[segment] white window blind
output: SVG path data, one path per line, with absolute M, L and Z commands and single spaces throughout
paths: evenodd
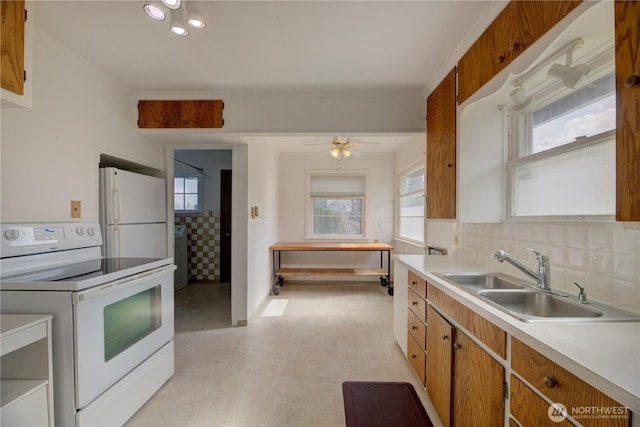
M 355 175 L 311 175 L 310 184 L 310 193 L 312 197 L 359 196 L 364 196 L 365 192 L 365 176 L 361 174 Z

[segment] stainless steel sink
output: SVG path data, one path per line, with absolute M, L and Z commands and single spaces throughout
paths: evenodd
M 478 292 L 478 296 L 494 303 L 500 308 L 509 313 L 523 320 L 531 320 L 536 317 L 549 318 L 593 318 L 602 317 L 602 313 L 585 305 L 581 305 L 570 302 L 566 297 L 560 297 L 534 290 L 526 290 L 499 291 L 490 291 L 486 290 Z
M 534 284 L 502 273 L 433 273 L 438 277 L 464 290 L 521 321 L 529 322 L 619 322 L 640 321 L 640 316 L 602 304 L 595 302 L 587 304 L 581 304 L 576 301 L 575 297 L 559 295 L 537 289 Z
M 453 284 L 470 290 L 501 289 L 521 289 L 526 286 L 524 282 L 501 273 L 433 273 L 437 276 Z

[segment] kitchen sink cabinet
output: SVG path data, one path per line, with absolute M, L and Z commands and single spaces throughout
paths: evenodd
M 461 104 L 508 65 L 578 5 L 582 0 L 568 0 L 543 2 L 537 1 L 511 1 L 462 57 L 458 64 L 458 103 Z
M 516 376 L 511 376 L 510 387 L 510 408 L 511 416 L 516 419 L 521 426 L 526 427 L 571 427 L 573 424 L 566 420 L 556 420 L 552 421 L 548 414 L 550 405 L 529 388 L 520 380 Z M 515 425 L 512 420 L 509 420 Z
M 640 117 L 637 112 L 640 104 L 640 47 L 638 41 L 640 37 L 640 1 L 616 1 L 614 6 L 615 10 L 615 38 L 616 98 L 617 102 L 616 119 L 616 221 L 640 221 L 640 195 L 637 190 L 640 186 L 640 133 Z
M 427 358 L 426 381 L 427 392 L 444 426 L 453 426 L 502 425 L 504 418 L 504 388 L 505 368 L 494 359 L 465 333 L 451 324 L 433 309 L 428 309 L 428 321 L 430 332 L 427 337 Z
M 138 112 L 139 116 L 138 123 L 138 128 L 222 128 L 224 124 L 223 115 L 224 103 L 220 100 L 140 100 L 138 103 Z
M 552 402 L 563 404 L 567 409 L 569 414 L 585 427 L 621 427 L 630 425 L 630 414 L 622 405 L 558 365 L 516 338 L 512 337 L 511 344 L 511 364 L 513 371 L 529 383 L 539 393 L 543 395 Z M 512 376 L 511 383 L 511 414 L 522 423 L 524 427 L 542 425 L 535 421 L 546 417 L 549 404 L 541 404 L 537 399 L 543 400 L 524 384 L 519 383 L 519 379 Z M 623 417 L 591 417 L 589 413 L 583 412 L 593 410 L 613 411 L 618 415 L 622 413 Z M 529 412 L 535 412 L 544 408 L 544 414 L 525 414 Z
M 33 2 L 22 0 L 8 0 L 0 2 L 0 8 L 1 34 L 0 38 L 1 52 L 1 61 L 0 86 L 2 90 L 2 106 L 12 107 L 16 106 L 30 108 L 32 103 L 32 97 L 31 93 L 32 83 L 31 72 L 33 60 Z
M 426 173 L 428 178 L 426 182 L 426 217 L 434 219 L 451 219 L 456 218 L 456 102 L 455 98 L 456 78 L 455 70 L 453 68 L 427 99 L 427 132 L 426 155 Z

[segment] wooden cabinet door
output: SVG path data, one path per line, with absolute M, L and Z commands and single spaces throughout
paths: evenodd
M 640 81 L 633 84 L 629 79 L 635 76 L 640 80 L 640 49 L 639 43 L 640 37 L 640 1 L 615 1 L 615 35 L 616 101 L 616 190 L 616 221 L 640 221 L 640 146 Z
M 3 88 L 19 95 L 24 95 L 24 64 L 25 20 L 25 4 L 24 0 L 4 0 L 0 2 L 1 37 L 0 42 L 1 46 L 0 85 Z
M 430 95 L 427 100 L 426 187 L 426 206 L 427 218 L 437 218 L 452 219 L 456 217 L 456 101 L 455 97 L 456 79 L 455 69 L 453 69 Z
M 504 367 L 491 357 L 463 333 L 457 330 L 454 346 L 453 413 L 453 423 L 454 427 L 497 426 L 504 424 L 504 399 L 503 394 L 505 378 Z
M 138 104 L 138 111 L 139 115 L 138 124 L 138 128 L 222 128 L 224 123 L 223 117 L 223 110 L 224 106 L 222 100 L 140 100 Z
M 429 330 L 427 337 L 426 372 L 426 386 L 427 392 L 444 426 L 451 426 L 452 384 L 452 348 L 451 344 L 454 340 L 455 330 L 449 323 L 434 310 L 430 308 L 427 312 L 427 322 Z

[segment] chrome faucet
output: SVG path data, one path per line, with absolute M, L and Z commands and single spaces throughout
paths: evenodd
M 537 258 L 537 273 L 531 270 L 516 260 L 512 258 L 509 254 L 502 250 L 497 250 L 493 256 L 493 260 L 500 262 L 507 261 L 521 271 L 529 276 L 536 281 L 536 286 L 542 290 L 547 292 L 551 292 L 550 279 L 550 266 L 548 257 L 540 252 L 527 248 L 527 249 L 535 254 Z

